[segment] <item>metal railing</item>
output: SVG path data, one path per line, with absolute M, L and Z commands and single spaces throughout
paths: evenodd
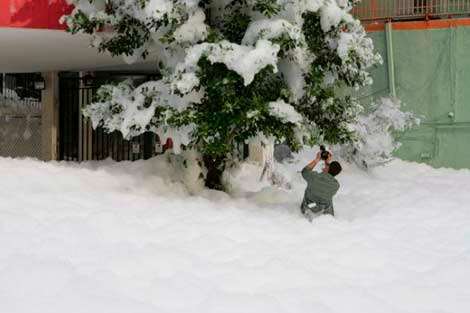
M 102 160 L 110 157 L 117 161 L 134 161 L 140 159 L 146 159 L 160 153 L 156 146 L 160 146 L 158 137 L 156 134 L 148 132 L 128 140 L 124 139 L 121 133 L 117 131 L 110 133 L 105 132 L 101 127 L 93 129 L 90 120 L 83 117 L 82 110 L 86 105 L 92 102 L 97 90 L 101 84 L 115 80 L 121 80 L 125 78 L 133 78 L 137 81 L 143 77 L 147 80 L 145 76 L 137 74 L 127 74 L 119 76 L 109 73 L 108 76 L 101 77 L 97 76 L 93 78 L 89 85 L 85 84 L 86 77 L 61 77 L 59 85 L 59 160 L 74 161 Z
M 470 0 L 361 0 L 352 11 L 353 15 L 365 22 L 396 20 L 415 20 L 437 18 L 461 17 L 470 16 Z
M 40 73 L 33 73 L 11 74 L 0 73 L 0 107 L 8 107 L 13 108 L 16 110 L 41 112 L 41 91 L 34 88 L 34 82 L 38 77 L 42 77 Z
M 41 158 L 41 92 L 34 89 L 34 79 L 41 74 L 36 73 L 18 74 L 0 74 L 0 157 L 30 157 Z

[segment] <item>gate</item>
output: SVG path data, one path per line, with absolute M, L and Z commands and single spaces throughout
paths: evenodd
M 24 74 L 1 74 L 0 93 L 0 157 L 28 157 L 41 158 L 41 112 L 42 108 L 41 101 L 41 91 L 34 88 L 34 81 L 41 77 L 41 73 L 28 73 Z
M 122 80 L 130 75 L 116 75 L 110 76 L 90 78 L 86 76 L 81 78 L 77 77 L 60 77 L 59 84 L 59 160 L 75 161 L 102 160 L 107 158 L 111 158 L 117 161 L 132 161 L 140 159 L 147 159 L 155 155 L 155 144 L 159 141 L 156 134 L 148 132 L 144 134 L 126 141 L 122 136 L 120 132 L 107 133 L 101 128 L 93 129 L 90 121 L 81 114 L 81 109 L 93 101 L 93 98 L 99 86 L 112 80 Z M 136 74 L 130 76 L 138 80 L 146 80 L 145 76 Z

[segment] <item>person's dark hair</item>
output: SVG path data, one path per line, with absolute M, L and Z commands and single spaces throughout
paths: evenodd
M 334 161 L 329 164 L 329 166 L 328 173 L 332 175 L 333 176 L 337 176 L 342 170 L 342 168 L 339 162 L 335 161 Z

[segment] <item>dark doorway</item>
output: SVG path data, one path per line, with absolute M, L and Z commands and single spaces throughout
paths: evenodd
M 115 73 L 111 74 L 101 75 L 93 77 L 89 76 L 79 77 L 77 73 L 61 73 L 59 83 L 59 160 L 75 161 L 100 160 L 111 158 L 117 161 L 132 161 L 140 159 L 148 159 L 156 154 L 155 144 L 157 139 L 155 134 L 148 132 L 128 140 L 124 139 L 120 132 L 107 133 L 101 128 L 93 129 L 90 121 L 82 116 L 81 111 L 86 105 L 92 102 L 97 90 L 102 84 L 110 82 L 114 80 L 121 80 L 126 77 L 134 77 L 137 81 L 142 80 L 144 81 L 150 78 L 141 74 L 119 74 Z

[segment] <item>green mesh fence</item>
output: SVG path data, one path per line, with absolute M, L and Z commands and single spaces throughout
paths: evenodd
M 392 34 L 396 92 L 398 97 L 403 101 L 404 109 L 414 112 L 422 118 L 422 124 L 418 127 L 399 135 L 398 138 L 402 145 L 396 153 L 398 157 L 412 161 L 425 162 L 437 167 L 470 168 L 470 27 L 461 26 L 438 29 L 416 30 L 394 30 Z M 372 99 L 389 95 L 389 80 L 387 66 L 388 59 L 385 30 L 370 33 L 378 50 L 384 58 L 384 65 L 373 71 L 374 85 L 361 91 L 359 97 L 366 106 Z

